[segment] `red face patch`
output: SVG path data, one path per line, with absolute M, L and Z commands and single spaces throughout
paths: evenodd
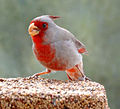
M 34 21 L 30 21 L 32 22 L 29 24 L 34 23 L 35 27 L 36 26 L 43 32 L 48 29 L 48 23 L 47 22 L 43 22 L 39 20 L 32 20 Z

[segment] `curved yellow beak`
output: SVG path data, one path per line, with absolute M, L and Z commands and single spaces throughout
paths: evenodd
M 35 36 L 35 35 L 39 34 L 40 30 L 37 26 L 33 25 L 35 24 L 33 23 L 29 25 L 28 30 L 28 31 L 31 36 Z

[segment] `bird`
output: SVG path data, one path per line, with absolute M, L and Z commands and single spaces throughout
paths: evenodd
M 85 45 L 81 42 L 69 31 L 57 25 L 54 21 L 55 20 L 61 17 L 59 16 L 47 15 L 43 15 L 32 19 L 30 23 L 28 28 L 28 32 L 31 37 L 33 43 L 32 48 L 35 56 L 41 65 L 42 64 L 46 69 L 46 71 L 40 72 L 33 75 L 32 77 L 38 77 L 38 76 L 51 73 L 53 71 L 65 71 L 69 80 L 73 81 L 78 80 L 82 81 L 87 80 L 89 80 L 89 78 L 85 76 L 84 70 L 83 69 L 83 65 L 82 54 L 88 54 L 88 52 L 86 49 Z

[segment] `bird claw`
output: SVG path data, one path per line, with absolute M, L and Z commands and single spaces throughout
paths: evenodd
M 81 78 L 80 76 L 79 80 L 82 81 L 91 81 L 91 79 L 85 76 L 86 77 L 84 77 Z
M 87 77 L 85 77 L 85 81 L 88 81 L 86 80 L 91 81 L 91 79 Z
M 37 79 L 38 77 L 38 76 L 34 74 L 34 75 L 27 77 L 30 79 Z

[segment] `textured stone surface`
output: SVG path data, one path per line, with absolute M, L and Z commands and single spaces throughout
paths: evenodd
M 1 78 L 0 81 L 0 109 L 109 109 L 108 106 L 106 94 L 104 87 L 104 86 L 99 84 L 99 83 L 88 81 L 70 81 L 52 80 L 40 78 L 8 78 L 10 79 Z

